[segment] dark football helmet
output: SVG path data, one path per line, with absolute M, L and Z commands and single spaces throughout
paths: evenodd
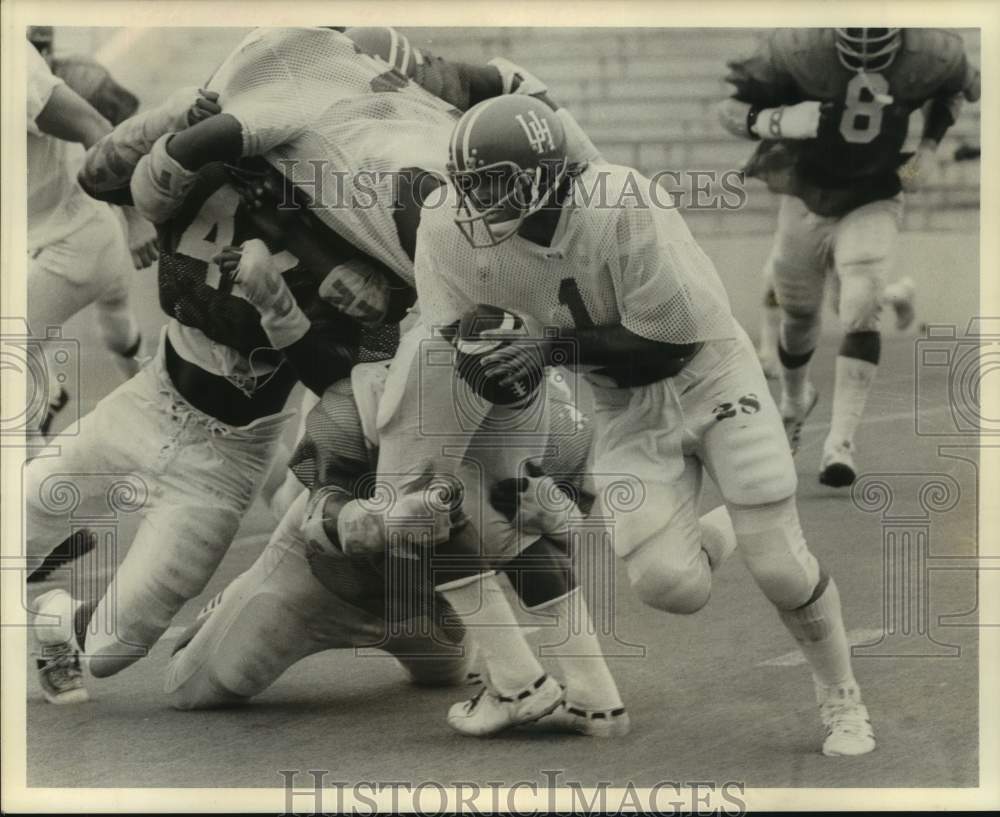
M 878 72 L 887 69 L 892 63 L 902 43 L 902 33 L 900 28 L 836 28 L 836 47 L 840 62 L 848 69 L 861 72 Z
M 448 171 L 459 197 L 459 210 L 455 222 L 473 247 L 494 246 L 512 237 L 525 219 L 547 204 L 566 175 L 570 165 L 563 125 L 546 102 L 529 96 L 514 94 L 488 99 L 470 108 L 457 123 L 450 140 Z

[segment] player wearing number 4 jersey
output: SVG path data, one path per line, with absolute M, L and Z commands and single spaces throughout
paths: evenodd
M 773 336 L 781 366 L 781 411 L 794 447 L 818 394 L 808 379 L 808 364 L 816 347 L 825 278 L 834 271 L 838 313 L 845 330 L 837 361 L 832 420 L 820 463 L 820 482 L 835 487 L 855 481 L 854 438 L 880 356 L 879 316 L 884 303 L 895 307 L 900 329 L 912 322 L 912 282 L 905 279 L 886 287 L 886 279 L 893 265 L 904 191 L 916 190 L 930 169 L 936 147 L 959 113 L 964 100 L 976 101 L 980 94 L 979 72 L 968 62 L 959 35 L 935 29 L 858 28 L 777 29 L 751 58 L 728 63 L 735 92 L 719 109 L 724 126 L 737 135 L 762 141 L 746 170 L 781 196 L 777 231 L 765 274 L 781 310 L 780 343 Z M 910 157 L 901 153 L 912 112 L 923 107 L 924 123 L 919 147 Z
M 450 205 L 423 212 L 415 261 L 418 295 L 428 322 L 445 327 L 481 303 L 519 315 L 533 331 L 532 344 L 514 339 L 483 358 L 483 376 L 502 385 L 526 377 L 538 364 L 580 367 L 594 394 L 593 474 L 605 515 L 613 517 L 613 541 L 635 591 L 648 605 L 674 613 L 694 613 L 708 601 L 712 571 L 727 553 L 710 547 L 697 520 L 703 466 L 720 489 L 729 513 L 716 516 L 719 529 L 728 524 L 729 547 L 738 545 L 748 568 L 799 644 L 812 669 L 823 720 L 829 731 L 822 750 L 828 755 L 863 754 L 874 749 L 874 739 L 852 670 L 837 588 L 806 547 L 795 504 L 796 476 L 782 425 L 749 341 L 731 315 L 728 300 L 712 264 L 693 239 L 679 213 L 657 201 L 649 180 L 630 168 L 608 165 L 581 166 L 568 160 L 562 128 L 547 109 L 533 100 L 510 97 L 480 103 L 460 119 L 450 142 Z M 607 489 L 624 483 L 637 500 L 633 509 L 614 518 Z

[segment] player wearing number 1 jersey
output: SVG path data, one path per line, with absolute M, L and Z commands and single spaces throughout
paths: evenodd
M 484 303 L 521 317 L 532 330 L 533 342 L 510 341 L 483 356 L 481 378 L 500 387 L 524 379 L 536 365 L 575 366 L 583 370 L 594 394 L 593 476 L 603 517 L 611 520 L 613 546 L 624 562 L 633 588 L 648 605 L 675 613 L 694 613 L 708 601 L 712 570 L 727 554 L 703 537 L 698 510 L 703 465 L 718 486 L 727 508 L 714 513 L 718 529 L 729 522 L 728 547 L 738 545 L 751 573 L 801 647 L 813 671 L 822 717 L 829 731 L 823 749 L 828 755 L 863 754 L 874 749 L 874 739 L 852 670 L 837 588 L 806 546 L 795 505 L 795 471 L 780 419 L 749 341 L 732 316 L 728 301 L 713 265 L 694 240 L 678 211 L 660 198 L 658 188 L 631 167 L 570 163 L 561 126 L 544 106 L 531 99 L 508 97 L 477 104 L 458 122 L 450 144 L 450 204 L 423 212 L 415 262 L 418 296 L 428 323 L 445 327 Z M 474 703 L 455 707 L 459 713 L 474 709 Z M 635 500 L 621 509 L 623 494 Z
M 905 285 L 887 289 L 885 280 L 893 265 L 904 191 L 915 190 L 929 169 L 936 146 L 957 117 L 964 100 L 975 101 L 980 95 L 979 73 L 967 60 L 959 35 L 935 29 L 859 28 L 777 29 L 750 58 L 730 62 L 728 80 L 736 90 L 720 109 L 723 124 L 734 134 L 762 141 L 746 169 L 781 197 L 777 231 L 766 271 L 782 313 L 778 350 L 782 376 L 781 409 L 793 446 L 818 395 L 808 380 L 808 364 L 816 346 L 826 274 L 834 271 L 839 315 L 845 331 L 837 360 L 832 422 L 820 463 L 820 482 L 833 486 L 849 485 L 855 480 L 854 437 L 880 357 L 879 317 L 883 303 L 895 305 L 900 326 L 913 318 Z M 914 155 L 902 155 L 911 113 L 922 107 L 924 116 L 922 138 Z

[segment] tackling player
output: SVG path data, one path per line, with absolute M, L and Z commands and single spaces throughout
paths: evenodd
M 426 573 L 385 546 L 371 552 L 345 552 L 338 531 L 338 514 L 351 499 L 373 499 L 378 440 L 377 414 L 388 370 L 386 363 L 356 365 L 350 377 L 329 388 L 307 419 L 305 435 L 290 465 L 302 492 L 256 563 L 207 605 L 191 628 L 181 637 L 168 667 L 165 687 L 173 706 L 184 709 L 207 708 L 245 701 L 271 685 L 287 668 L 305 656 L 327 649 L 378 647 L 398 658 L 416 683 L 437 685 L 463 683 L 474 665 L 460 625 L 445 623 L 454 612 L 441 595 L 433 593 Z M 593 735 L 622 735 L 628 730 L 628 718 L 608 675 L 610 702 L 588 677 L 573 672 L 580 662 L 562 661 L 569 701 L 547 724 Z M 506 569 L 525 606 L 546 615 L 579 590 L 553 578 L 572 569 L 557 549 L 533 548 L 515 560 Z M 554 432 L 563 443 L 541 465 L 545 473 L 559 475 L 559 487 L 573 497 L 587 497 L 580 484 L 590 441 L 589 427 L 571 404 L 556 400 L 553 411 Z M 386 529 L 390 540 L 408 526 L 433 525 L 435 512 L 446 531 L 452 527 L 452 510 L 421 504 L 414 519 L 395 512 Z M 518 486 L 511 500 L 528 503 L 536 492 L 556 487 L 543 477 Z M 575 653 L 579 644 L 561 643 L 561 653 Z
M 833 271 L 839 316 L 845 330 L 837 359 L 831 424 L 820 463 L 819 482 L 839 488 L 855 480 L 854 439 L 880 356 L 879 320 L 883 302 L 896 306 L 900 326 L 912 319 L 912 285 L 904 280 L 887 294 L 885 283 L 894 261 L 904 191 L 916 190 L 930 169 L 937 146 L 966 101 L 980 98 L 980 74 L 968 61 L 959 35 L 936 29 L 863 28 L 777 29 L 751 58 L 730 62 L 727 80 L 736 87 L 732 97 L 719 110 L 724 126 L 736 135 L 762 141 L 746 169 L 749 175 L 763 179 L 781 197 L 777 230 L 765 273 L 782 312 L 779 354 L 782 386 L 781 413 L 794 449 L 818 394 L 808 378 L 808 366 L 817 344 L 825 278 Z M 922 107 L 925 121 L 919 147 L 910 157 L 901 154 L 912 112 Z
M 530 344 L 513 337 L 482 357 L 479 380 L 495 391 L 534 375 L 543 364 L 581 366 L 595 400 L 594 475 L 603 514 L 612 518 L 622 490 L 637 500 L 611 524 L 615 550 L 624 561 L 633 588 L 647 604 L 672 613 L 694 613 L 708 601 L 712 570 L 726 556 L 702 535 L 697 512 L 704 466 L 723 496 L 743 558 L 812 668 L 821 717 L 829 732 L 822 748 L 827 755 L 863 754 L 874 749 L 874 736 L 853 674 L 837 586 L 806 547 L 795 504 L 796 475 L 782 425 L 749 340 L 736 323 L 713 265 L 694 241 L 678 211 L 658 199 L 657 187 L 632 169 L 609 165 L 581 166 L 570 161 L 561 125 L 544 105 L 529 98 L 509 97 L 483 102 L 464 115 L 453 132 L 449 154 L 449 205 L 422 213 L 415 264 L 418 292 L 427 324 L 443 328 L 484 303 L 521 317 L 532 331 Z

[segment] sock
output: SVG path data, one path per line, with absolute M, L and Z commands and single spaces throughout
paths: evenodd
M 826 697 L 820 695 L 828 689 L 834 687 L 856 686 L 850 659 L 850 649 L 843 621 L 839 592 L 833 579 L 823 574 L 812 597 L 806 604 L 792 610 L 779 610 L 781 619 L 798 644 L 811 668 L 817 689 L 817 697 L 820 702 Z
M 54 592 L 37 611 L 38 614 L 54 620 L 41 622 L 35 626 L 35 637 L 41 645 L 52 645 L 72 642 L 75 646 L 79 646 L 76 634 L 78 614 L 85 605 L 80 601 L 75 600 L 70 594 L 64 591 Z M 89 620 L 89 613 L 85 618 Z
M 829 441 L 839 444 L 843 442 L 852 443 L 861 419 L 877 366 L 876 362 L 840 354 L 836 361 L 836 374 Z
M 595 632 L 583 592 L 577 587 L 559 598 L 531 608 L 531 613 L 542 612 L 558 620 L 558 634 L 548 634 L 545 638 L 547 645 L 558 639 L 558 644 L 548 647 L 548 652 L 557 658 L 566 688 L 567 702 L 589 710 L 611 710 L 621 708 L 622 702 L 616 683 L 607 664 Z
M 436 588 L 450 604 L 466 629 L 467 639 L 478 649 L 494 687 L 502 694 L 514 694 L 530 686 L 543 675 L 544 671 L 526 640 L 514 613 L 494 575 L 489 573 L 446 583 Z

